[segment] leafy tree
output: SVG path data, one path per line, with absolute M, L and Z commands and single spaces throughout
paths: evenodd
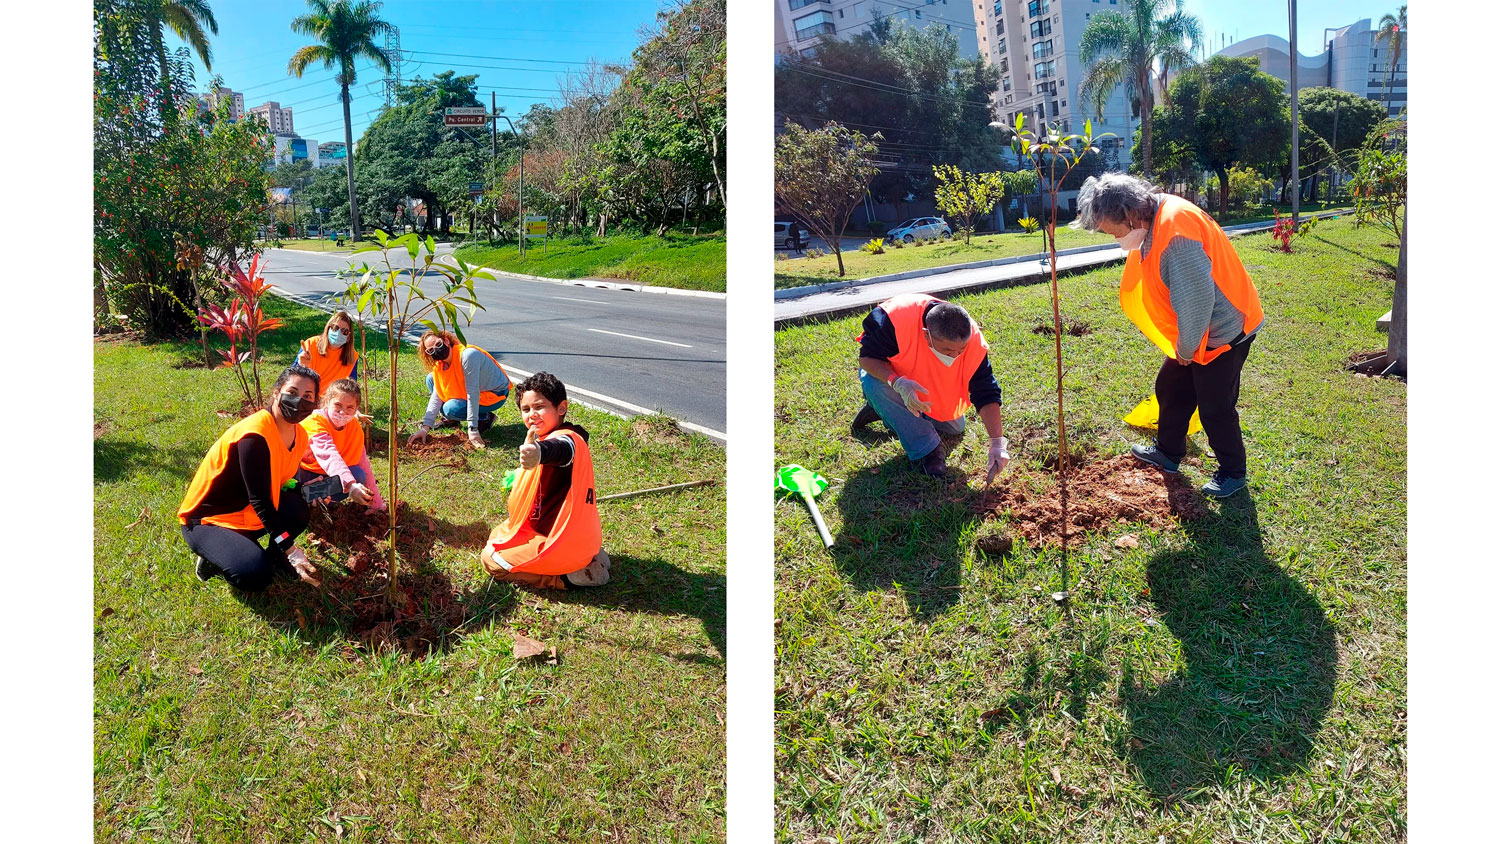
M 394 32 L 394 27 L 377 16 L 383 4 L 374 0 L 307 0 L 310 12 L 293 20 L 291 27 L 294 32 L 314 38 L 319 42 L 299 49 L 289 61 L 288 72 L 300 79 L 308 67 L 320 62 L 324 68 L 337 67 L 345 130 L 346 158 L 351 234 L 356 241 L 361 234 L 355 183 L 355 145 L 353 141 L 349 90 L 356 82 L 355 60 L 362 57 L 371 60 L 379 69 L 390 72 L 394 58 L 377 41 Z
M 1079 39 L 1079 59 L 1086 68 L 1079 87 L 1080 96 L 1093 107 L 1095 117 L 1102 115 L 1104 104 L 1115 90 L 1123 86 L 1126 97 L 1140 104 L 1143 171 L 1148 174 L 1153 173 L 1154 74 L 1159 66 L 1164 79 L 1168 68 L 1185 68 L 1193 65 L 1192 52 L 1203 39 L 1201 25 L 1197 18 L 1185 11 L 1182 0 L 1126 0 L 1124 10 L 1099 12 L 1090 18 Z
M 952 165 L 939 165 L 934 167 L 934 174 L 937 184 L 935 199 L 940 210 L 949 218 L 959 222 L 959 231 L 967 246 L 970 242 L 978 219 L 991 213 L 995 206 L 1005 197 L 1005 185 L 1001 172 L 979 173 L 964 172 Z
M 271 186 L 278 187 L 291 188 L 295 193 L 299 193 L 313 183 L 317 171 L 310 159 L 302 159 L 297 161 L 284 162 L 273 167 L 269 174 L 269 182 Z
M 1036 171 L 1030 168 L 1021 170 L 1000 172 L 1000 176 L 1005 188 L 1005 193 L 1007 197 L 1020 199 L 1021 205 L 1019 211 L 1022 218 L 1030 215 L 1027 199 L 1038 192 L 1038 181 Z
M 1162 137 L 1185 152 L 1190 151 L 1197 165 L 1218 174 L 1220 184 L 1229 184 L 1228 168 L 1233 165 L 1255 168 L 1278 163 L 1283 156 L 1289 156 L 1290 135 L 1289 100 L 1281 81 L 1258 69 L 1258 59 L 1215 56 L 1181 74 L 1173 83 L 1171 109 L 1157 109 L 1156 120 Z M 1221 190 L 1220 214 L 1228 213 L 1228 195 Z M 1142 144 L 1147 136 L 1143 125 Z
M 144 5 L 148 12 L 153 38 L 152 48 L 159 74 L 159 88 L 162 101 L 162 112 L 167 120 L 175 119 L 177 109 L 174 105 L 177 95 L 186 95 L 186 86 L 174 91 L 174 80 L 183 78 L 173 72 L 165 44 L 164 29 L 169 29 L 189 45 L 202 61 L 205 69 L 211 71 L 212 50 L 204 30 L 205 25 L 212 34 L 218 35 L 217 25 L 208 3 L 203 0 L 145 0 Z
M 1301 136 L 1314 135 L 1323 143 L 1310 151 L 1306 142 L 1299 152 L 1299 162 L 1304 168 L 1303 175 L 1313 175 L 1355 157 L 1353 153 L 1361 147 L 1366 137 L 1385 116 L 1386 109 L 1375 101 L 1341 90 L 1325 87 L 1315 87 L 1299 90 L 1299 119 Z M 1335 161 L 1326 160 L 1331 153 Z
M 1408 32 L 1407 15 L 1407 5 L 1403 4 L 1395 15 L 1388 13 L 1382 16 L 1375 38 L 1375 43 L 1386 45 L 1388 53 L 1388 66 L 1384 89 L 1385 97 L 1382 104 L 1388 114 L 1390 89 L 1395 70 L 1404 52 Z
M 835 254 L 841 278 L 845 273 L 842 257 L 841 239 L 853 210 L 863 199 L 868 186 L 880 169 L 870 162 L 880 149 L 862 133 L 831 122 L 821 129 L 808 130 L 788 120 L 776 143 L 774 180 L 775 194 L 780 205 L 806 223 L 811 233 L 823 239 Z
M 724 174 L 726 162 L 727 100 L 726 57 L 727 47 L 726 0 L 675 0 L 670 8 L 658 13 L 656 32 L 633 53 L 634 67 L 624 83 L 642 87 L 647 92 L 644 99 L 655 116 L 686 122 L 693 130 L 711 171 L 721 205 L 726 201 Z

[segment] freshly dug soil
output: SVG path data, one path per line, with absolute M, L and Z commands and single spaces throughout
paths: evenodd
M 237 409 L 221 409 L 216 411 L 216 415 L 222 418 L 245 418 L 259 410 L 263 409 L 263 406 L 242 398 Z
M 388 513 L 373 513 L 358 505 L 332 505 L 327 512 L 315 505 L 304 542 L 316 555 L 325 592 L 344 608 L 340 620 L 349 635 L 373 651 L 399 650 L 413 657 L 425 656 L 455 634 L 465 618 L 464 593 L 444 573 L 433 571 L 412 572 L 411 566 L 424 564 L 430 557 L 437 537 L 435 521 L 402 501 L 399 510 L 397 542 L 402 568 L 399 573 L 397 601 L 386 600 L 389 581 L 386 550 Z M 329 564 L 340 564 L 348 571 L 345 575 Z
M 1092 328 L 1088 323 L 1070 318 L 1063 318 L 1063 332 L 1069 336 L 1080 337 L 1092 333 Z M 1045 336 L 1051 337 L 1056 333 L 1054 325 L 1051 321 L 1036 323 L 1032 329 L 1033 333 Z
M 1069 473 L 1069 505 L 1070 537 L 1086 532 L 1106 530 L 1117 523 L 1138 522 L 1163 530 L 1177 527 L 1180 520 L 1195 520 L 1207 515 L 1209 510 L 1203 497 L 1183 475 L 1167 475 L 1154 468 L 1146 467 L 1129 455 L 1121 455 L 1076 466 Z M 1009 512 L 1011 531 L 1033 545 L 1060 542 L 1061 506 L 1054 472 L 1047 472 L 1048 488 L 1038 499 L 1014 476 L 986 501 L 995 512 Z
M 1346 365 L 1346 370 L 1365 376 L 1378 377 L 1389 365 L 1385 349 L 1376 351 L 1356 353 L 1350 356 Z

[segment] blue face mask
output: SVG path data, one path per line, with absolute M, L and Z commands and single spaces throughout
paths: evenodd
M 336 329 L 328 330 L 328 341 L 330 345 L 337 347 L 342 347 L 347 341 L 347 336 L 343 331 Z

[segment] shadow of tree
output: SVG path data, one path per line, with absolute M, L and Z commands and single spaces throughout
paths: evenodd
M 1146 567 L 1150 596 L 1168 628 L 1179 639 L 1185 668 L 1154 688 L 1138 682 L 1133 666 L 1126 662 L 1119 688 L 1133 736 L 1122 740 L 1118 752 L 1130 760 L 1143 783 L 1164 803 L 1189 799 L 1196 788 L 1221 780 L 1230 765 L 1261 778 L 1287 775 L 1303 765 L 1331 702 L 1338 658 L 1334 634 L 1317 599 L 1266 557 L 1254 501 L 1247 494 L 1225 500 L 1218 516 L 1184 524 L 1192 546 L 1156 555 Z
M 203 457 L 203 452 L 191 449 L 163 447 L 155 444 L 130 442 L 101 437 L 93 442 L 94 483 L 111 483 L 123 480 L 143 471 L 165 469 L 182 480 L 184 489 L 191 479 Z
M 925 621 L 945 611 L 960 598 L 963 549 L 981 515 L 982 495 L 971 488 L 951 467 L 947 476 L 935 479 L 915 470 L 903 454 L 852 473 L 838 493 L 837 505 L 842 517 L 841 531 L 829 553 L 847 580 L 858 589 L 869 591 L 899 589 L 912 616 Z M 792 497 L 793 504 L 803 507 L 799 497 Z

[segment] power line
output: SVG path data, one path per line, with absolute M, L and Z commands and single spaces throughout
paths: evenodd
M 445 57 L 466 58 L 500 61 L 512 61 L 579 66 L 586 66 L 588 62 L 576 62 L 556 60 L 546 60 L 514 57 L 465 54 L 456 54 L 416 50 L 405 51 L 414 54 Z

